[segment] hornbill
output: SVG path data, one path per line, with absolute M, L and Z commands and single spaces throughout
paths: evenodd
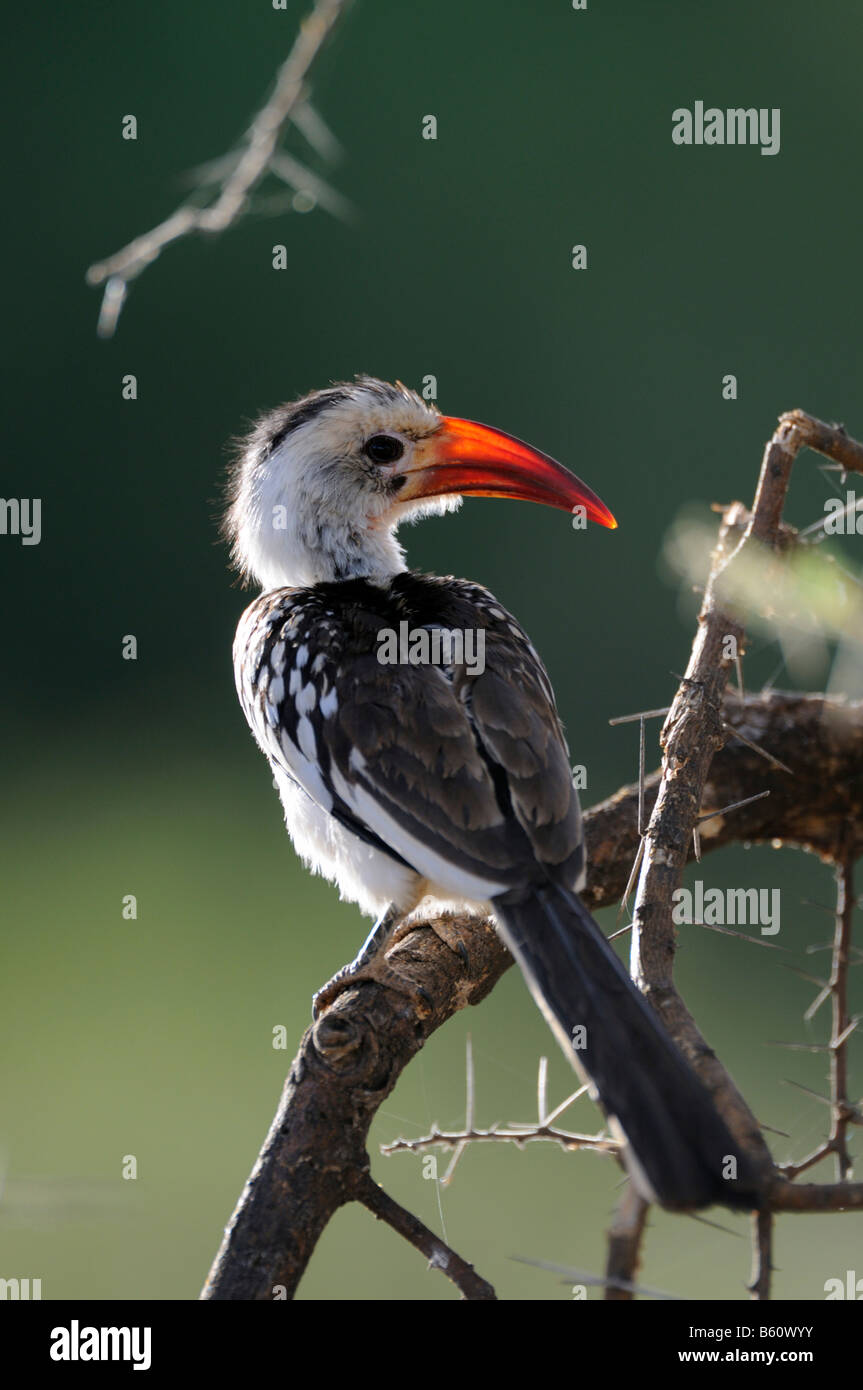
M 574 511 L 611 529 L 617 523 L 588 486 L 554 460 L 499 430 L 439 413 L 410 389 L 365 376 L 312 393 L 263 416 L 239 446 L 229 483 L 224 529 L 238 570 L 264 588 L 239 621 L 233 652 L 238 695 L 255 738 L 270 761 L 295 849 L 310 868 L 337 883 L 343 897 L 379 919 L 360 955 L 316 999 L 327 1005 L 343 985 L 370 975 L 394 983 L 382 959 L 408 913 L 438 914 L 445 906 L 491 913 L 557 1039 L 604 1109 L 634 1182 L 646 1197 L 676 1208 L 756 1204 L 750 1169 L 702 1084 L 640 992 L 579 897 L 586 878 L 582 821 L 565 739 L 546 671 L 523 629 L 488 590 L 472 582 L 410 571 L 394 532 L 402 522 L 455 510 L 464 495 L 516 498 Z M 438 660 L 422 660 L 422 644 L 402 645 L 402 662 L 382 661 L 382 634 L 441 634 Z M 452 644 L 456 633 L 482 635 L 484 660 L 468 663 Z

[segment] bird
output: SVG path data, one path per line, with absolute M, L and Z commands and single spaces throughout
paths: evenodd
M 406 924 L 447 911 L 491 914 L 557 1041 L 604 1111 L 633 1184 L 645 1199 L 673 1209 L 757 1206 L 756 1178 L 707 1090 L 625 968 L 582 900 L 587 870 L 581 812 L 564 732 L 547 672 L 521 624 L 480 583 L 410 570 L 396 533 L 401 524 L 456 511 L 465 496 L 499 497 L 544 504 L 614 530 L 617 520 L 594 492 L 559 462 L 502 430 L 446 414 L 405 385 L 362 375 L 301 396 L 262 415 L 237 443 L 227 482 L 223 530 L 238 575 L 262 589 L 239 619 L 233 650 L 236 690 L 251 731 L 273 770 L 290 836 L 300 858 L 376 921 L 360 953 L 316 997 L 317 1010 L 328 1008 L 343 988 L 369 978 L 394 983 L 384 957 Z

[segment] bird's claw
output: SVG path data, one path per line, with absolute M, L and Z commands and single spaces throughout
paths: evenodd
M 458 918 L 443 915 L 424 924 L 429 926 L 437 937 L 451 950 L 458 955 L 467 974 L 470 970 L 470 957 L 468 949 L 458 923 Z
M 394 969 L 383 958 L 358 967 L 351 965 L 343 967 L 313 996 L 312 1009 L 314 1022 L 323 1012 L 331 1007 L 338 997 L 348 989 L 364 982 L 375 982 L 408 998 L 424 1013 L 431 1013 L 433 1009 L 432 999 L 425 989 Z

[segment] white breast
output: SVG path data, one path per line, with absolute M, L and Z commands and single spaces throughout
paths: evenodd
M 378 917 L 392 902 L 409 910 L 416 900 L 419 880 L 414 871 L 398 863 L 388 855 L 359 839 L 314 802 L 303 789 L 277 766 L 271 763 L 284 810 L 286 825 L 296 851 L 310 869 L 336 884 L 344 900 L 356 902 L 364 912 Z

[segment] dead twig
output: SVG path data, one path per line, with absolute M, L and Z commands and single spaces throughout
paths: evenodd
M 238 151 L 208 165 L 204 177 L 216 184 L 217 191 L 210 201 L 202 201 L 199 190 L 196 198 L 179 206 L 169 217 L 107 258 L 90 266 L 86 278 L 89 285 L 104 287 L 97 332 L 103 339 L 113 335 L 131 283 L 171 244 L 194 232 L 217 233 L 234 224 L 247 208 L 252 192 L 270 171 L 298 191 L 309 190 L 326 201 L 332 191 L 290 156 L 278 152 L 278 143 L 288 122 L 294 119 L 318 148 L 331 149 L 332 140 L 322 142 L 322 122 L 307 104 L 306 82 L 313 64 L 330 33 L 346 11 L 350 0 L 318 0 L 301 25 L 291 52 L 278 71 L 271 96 L 255 116 Z
M 771 1211 L 766 1210 L 753 1213 L 752 1221 L 753 1243 L 753 1262 L 749 1288 L 751 1299 L 755 1301 L 766 1301 L 770 1299 L 772 1266 L 773 1215 Z
M 646 1227 L 649 1205 L 631 1184 L 627 1183 L 616 1210 L 613 1223 L 607 1234 L 606 1286 L 605 1297 L 606 1301 L 630 1301 L 637 1290 L 637 1275 L 640 1267 L 641 1247 Z
M 460 1257 L 413 1215 L 395 1201 L 364 1172 L 356 1181 L 354 1197 L 378 1219 L 382 1220 L 429 1259 L 429 1268 L 441 1270 L 456 1286 L 466 1301 L 497 1301 L 493 1286 L 475 1272 L 475 1268 Z
M 541 1057 L 539 1062 L 537 1090 L 537 1120 L 533 1122 L 513 1122 L 507 1129 L 495 1124 L 487 1129 L 478 1129 L 475 1124 L 475 1082 L 471 1040 L 468 1036 L 466 1064 L 466 1114 L 464 1126 L 456 1131 L 443 1131 L 434 1125 L 429 1134 L 415 1139 L 397 1139 L 381 1146 L 381 1153 L 388 1157 L 400 1152 L 421 1153 L 433 1147 L 453 1148 L 455 1152 L 446 1172 L 440 1181 L 443 1187 L 450 1183 L 459 1160 L 469 1145 L 480 1143 L 511 1143 L 522 1149 L 528 1142 L 543 1141 L 554 1142 L 566 1150 L 588 1149 L 617 1156 L 620 1150 L 619 1142 L 604 1135 L 588 1135 L 557 1129 L 553 1122 L 590 1088 L 582 1086 L 549 1111 L 547 1101 L 547 1058 Z

